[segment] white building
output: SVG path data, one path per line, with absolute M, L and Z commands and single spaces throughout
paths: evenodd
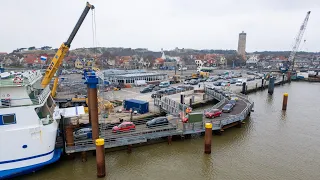
M 257 64 L 259 60 L 259 55 L 255 54 L 252 55 L 251 54 L 246 62 L 246 64 Z
M 204 64 L 205 63 L 201 60 L 195 60 L 195 62 L 197 66 L 198 67 L 202 67 Z

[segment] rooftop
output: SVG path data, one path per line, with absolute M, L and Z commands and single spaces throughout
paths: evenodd
M 125 70 L 111 69 L 107 69 L 109 70 L 104 70 L 103 72 L 105 76 L 113 75 L 117 75 L 130 74 L 142 73 L 146 73 L 146 71 L 144 70 Z
M 163 75 L 167 75 L 163 73 L 159 73 L 151 72 L 149 73 L 140 73 L 126 74 L 119 74 L 116 76 L 121 77 L 135 77 L 148 76 Z

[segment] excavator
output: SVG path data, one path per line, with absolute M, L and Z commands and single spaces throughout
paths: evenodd
M 45 72 L 44 78 L 43 79 L 40 85 L 44 88 L 50 83 L 54 76 L 56 74 L 53 85 L 51 94 L 53 98 L 56 96 L 56 93 L 58 85 L 59 79 L 59 74 L 61 74 L 60 69 L 60 67 L 66 54 L 68 53 L 72 42 L 74 38 L 81 26 L 89 11 L 89 10 L 93 10 L 95 7 L 88 2 L 87 1 L 86 6 L 81 15 L 79 19 L 71 33 L 66 42 L 62 43 L 62 44 L 56 53 Z M 88 100 L 89 99 L 85 98 L 75 97 L 76 98 L 72 98 L 70 102 L 66 102 L 72 105 L 77 104 L 87 104 Z M 104 103 L 101 99 L 99 102 L 101 104 L 107 108 L 111 108 L 114 106 L 108 102 Z M 98 70 L 100 69 L 96 69 L 94 70 Z

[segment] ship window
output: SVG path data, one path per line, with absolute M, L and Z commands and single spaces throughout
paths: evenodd
M 2 122 L 1 120 L 0 125 L 3 125 L 16 124 L 16 121 L 15 114 L 4 114 L 6 115 L 1 115 L 1 118 Z

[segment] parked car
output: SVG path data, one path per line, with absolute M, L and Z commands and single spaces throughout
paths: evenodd
M 146 87 L 153 89 L 157 86 L 153 84 L 148 84 Z
M 236 101 L 234 100 L 229 100 L 228 104 L 232 104 L 234 107 L 236 105 Z
M 75 139 L 79 140 L 82 139 L 80 140 L 88 139 L 92 138 L 92 129 L 90 128 L 83 128 L 79 129 L 73 132 L 73 135 Z
M 186 80 L 185 79 L 184 84 L 189 84 L 190 80 Z
M 199 82 L 197 80 L 193 79 L 189 81 L 189 84 L 192 85 L 197 85 Z
M 229 86 L 229 82 L 225 81 L 224 80 L 221 84 L 221 86 Z
M 150 87 L 146 87 L 144 88 L 139 92 L 142 93 L 146 93 L 154 91 L 152 90 L 154 89 Z
M 232 110 L 234 106 L 231 104 L 227 104 L 222 108 L 222 112 L 230 113 Z
M 210 111 L 205 113 L 205 117 L 207 118 L 211 118 L 218 117 L 222 115 L 222 111 L 218 109 L 211 109 Z
M 235 79 L 230 79 L 230 84 L 236 84 L 237 80 Z
M 155 98 L 163 95 L 167 93 L 166 92 L 165 89 L 160 89 L 162 90 L 157 91 L 150 96 L 153 98 Z
M 159 117 L 155 118 L 149 121 L 147 121 L 146 125 L 148 128 L 155 127 L 159 126 L 168 125 L 169 123 L 168 119 L 165 117 Z
M 159 85 L 160 88 L 165 88 L 170 86 L 170 82 L 166 81 L 165 82 L 161 82 Z
M 157 91 L 161 89 L 159 86 L 156 86 L 152 89 L 155 91 Z
M 236 86 L 242 86 L 245 81 L 241 79 L 238 79 L 236 83 Z
M 222 82 L 220 81 L 216 81 L 218 82 L 214 82 L 213 85 L 216 86 L 221 86 Z
M 166 89 L 165 88 L 165 92 L 168 94 L 172 94 L 176 93 L 176 88 L 171 87 Z
M 132 122 L 124 122 L 118 125 L 119 126 L 114 126 L 112 129 L 113 134 L 114 133 L 125 132 L 134 131 L 135 129 L 136 128 L 134 123 Z

